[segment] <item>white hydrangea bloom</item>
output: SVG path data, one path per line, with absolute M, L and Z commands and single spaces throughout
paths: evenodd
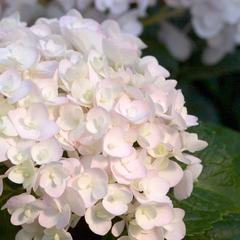
M 99 235 L 105 235 L 111 228 L 112 223 L 111 220 L 114 216 L 112 214 L 105 210 L 101 204 L 102 203 L 98 203 L 98 204 L 92 207 L 88 208 L 85 215 L 85 219 L 87 223 L 92 231 Z
M 194 184 L 202 170 L 201 160 L 190 154 L 206 148 L 207 143 L 199 139 L 197 134 L 187 132 L 188 127 L 197 125 L 197 118 L 188 114 L 182 92 L 176 89 L 176 80 L 168 80 L 170 73 L 151 56 L 141 57 L 141 50 L 146 46 L 139 38 L 123 32 L 116 22 L 108 20 L 100 24 L 93 20 L 84 18 L 74 9 L 59 19 L 38 19 L 33 26 L 28 27 L 13 16 L 0 21 L 0 29 L 4 33 L 0 37 L 2 55 L 0 61 L 0 162 L 6 163 L 8 169 L 0 178 L 0 195 L 4 189 L 4 178 L 21 185 L 25 192 L 9 199 L 5 205 L 11 217 L 12 224 L 23 226 L 16 236 L 16 240 L 72 240 L 71 235 L 67 231 L 70 226 L 74 227 L 82 216 L 95 234 L 105 235 L 110 231 L 121 240 L 157 240 L 161 239 L 180 240 L 185 236 L 184 212 L 174 207 L 168 192 L 173 188 L 175 198 L 184 199 L 190 196 Z M 129 1 L 102 1 L 97 3 L 102 12 L 108 10 L 115 14 L 114 3 L 119 5 L 118 13 L 122 15 Z M 149 2 L 141 1 L 141 15 Z M 61 1 L 66 9 L 72 4 Z M 89 7 L 87 0 L 81 7 Z M 120 236 L 127 231 L 129 236 Z M 183 170 L 178 161 L 185 166 Z
M 128 208 L 128 204 L 132 201 L 133 197 L 133 195 L 131 191 L 126 187 L 122 185 L 118 184 L 111 184 L 109 185 L 108 186 L 108 192 L 103 199 L 102 204 L 105 209 L 109 212 L 116 216 L 121 215 L 127 212 Z
M 95 168 L 91 168 L 78 175 L 74 178 L 72 180 L 71 186 L 77 190 L 79 192 L 83 199 L 86 207 L 92 206 L 94 204 L 100 199 L 104 197 L 106 195 L 108 178 L 106 174 L 103 170 Z
M 10 168 L 8 174 L 8 178 L 13 182 L 18 184 L 22 184 L 24 188 L 28 189 L 32 187 L 32 184 L 35 176 L 36 170 L 31 160 L 26 160 L 19 164 Z
M 56 139 L 52 138 L 49 139 L 35 144 L 33 145 L 31 149 L 31 156 L 33 160 L 36 164 L 41 165 L 52 162 L 54 162 L 58 161 L 62 157 L 63 151 L 61 146 Z
M 44 17 L 57 18 L 63 15 L 71 9 L 77 9 L 86 17 L 102 22 L 107 19 L 114 20 L 118 22 L 122 30 L 126 33 L 136 35 L 140 35 L 143 31 L 143 25 L 140 19 L 147 16 L 147 9 L 157 5 L 157 0 L 70 0 L 66 1 L 60 0 L 55 0 L 42 4 L 37 0 L 19 0 L 17 1 L 3 0 L 2 9 L 2 16 L 7 16 L 18 10 L 23 20 L 31 23 L 38 17 Z M 240 5 L 238 0 L 221 0 L 217 1 L 207 0 L 165 0 L 164 2 L 168 7 L 178 9 L 184 13 L 186 11 L 190 12 L 190 21 L 197 35 L 207 41 L 207 47 L 203 54 L 203 61 L 207 64 L 214 64 L 221 60 L 224 56 L 230 52 L 239 44 L 237 27 L 240 21 L 240 16 L 239 12 Z M 69 41 L 74 41 L 78 50 L 88 48 L 92 41 L 85 42 L 79 39 L 79 33 L 83 30 L 75 26 L 74 31 L 64 30 L 65 34 L 70 34 L 81 42 L 79 45 L 76 40 L 71 40 L 65 41 L 61 36 L 57 35 L 41 20 L 36 26 L 32 27 L 32 31 L 37 35 L 43 37 L 39 43 L 39 48 L 48 61 L 63 54 L 66 50 Z M 159 40 L 166 45 L 172 55 L 182 62 L 188 59 L 193 49 L 193 45 L 187 34 L 186 28 L 180 29 L 169 22 L 160 23 L 159 34 Z M 37 59 L 37 55 L 30 49 L 26 49 L 24 39 L 7 49 L 0 49 L 1 55 L 0 61 L 1 65 L 18 65 L 22 68 L 30 68 Z M 107 53 L 109 58 L 121 57 L 112 44 L 113 51 Z M 216 38 L 221 38 L 224 44 L 212 47 L 211 41 Z M 16 26 L 19 16 L 15 15 L 11 22 L 11 27 L 16 29 L 22 25 Z M 29 59 L 21 59 L 21 53 L 29 53 Z M 94 34 L 94 25 L 92 21 L 91 30 L 84 34 Z M 118 36 L 119 42 L 127 37 Z M 129 50 L 129 58 L 125 58 L 125 61 L 131 61 Z M 20 34 L 15 34 L 10 38 L 14 38 Z M 14 56 L 10 55 L 13 50 L 15 52 Z M 75 13 L 70 17 L 77 17 Z M 235 28 L 234 32 L 229 31 L 233 28 Z M 107 38 L 106 43 L 111 44 Z M 5 37 L 3 43 L 8 40 Z M 123 49 L 120 54 L 124 55 Z M 65 27 L 68 28 L 69 21 Z M 116 40 L 114 44 L 119 44 Z M 10 31 L 5 28 L 4 31 Z M 23 33 L 22 39 L 25 37 Z M 161 5 L 161 8 L 166 6 Z
M 8 112 L 8 115 L 10 119 L 14 125 L 20 137 L 24 139 L 39 140 L 43 139 L 47 139 L 55 134 L 58 130 L 56 123 L 50 120 L 49 119 L 47 108 L 43 104 L 39 103 L 34 103 L 27 109 L 20 107 L 15 109 Z
M 55 227 L 58 229 L 64 229 L 69 223 L 71 215 L 71 210 L 69 205 L 68 204 L 64 204 L 60 201 L 56 199 L 52 199 L 48 197 L 47 197 L 42 201 L 45 201 L 44 207 L 41 211 L 39 215 L 38 221 L 41 226 L 45 228 L 51 228 Z
M 7 152 L 7 156 L 9 160 L 10 160 L 12 164 L 17 165 L 23 163 L 23 162 L 28 160 L 31 159 L 31 155 L 30 152 L 31 146 L 36 142 L 32 141 L 20 141 L 22 140 L 15 142 L 14 145 L 9 147 Z
M 158 227 L 163 226 L 171 222 L 173 218 L 173 211 L 171 207 L 167 205 L 166 205 L 146 204 L 145 205 L 141 205 L 137 207 L 135 215 L 136 221 L 136 222 L 142 229 L 146 230 L 150 230 L 154 228 L 154 227 Z
M 66 186 L 66 182 L 68 175 L 68 173 L 66 169 L 59 163 L 49 163 L 40 168 L 38 178 L 35 184 L 36 184 L 35 188 L 37 188 L 38 184 L 47 194 L 54 198 L 55 197 L 59 197 L 64 193 Z
M 153 175 L 152 177 L 151 175 L 144 178 L 136 180 L 131 183 L 131 189 L 136 199 L 141 203 L 155 202 L 159 202 L 161 203 L 166 201 L 167 202 L 171 202 L 166 195 L 169 190 L 170 187 L 167 181 L 157 175 Z
M 9 213 L 11 213 L 11 223 L 15 225 L 29 224 L 33 223 L 36 218 L 37 218 L 40 212 L 40 208 L 41 204 L 39 204 L 39 200 L 35 200 L 37 199 L 31 195 L 25 194 L 22 194 L 15 196 L 8 200 L 6 204 L 3 207 L 3 209 L 7 208 Z

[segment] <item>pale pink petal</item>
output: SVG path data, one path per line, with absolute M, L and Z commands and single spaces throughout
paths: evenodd
M 11 51 L 12 56 L 17 63 L 20 69 L 22 70 L 26 70 L 30 68 L 37 63 L 37 62 L 39 58 L 39 53 L 37 49 L 37 48 L 30 47 L 24 46 L 20 44 L 16 43 L 9 46 L 9 50 Z
M 125 184 L 129 184 L 132 180 L 146 176 L 147 172 L 143 162 L 146 155 L 145 151 L 143 150 L 139 152 L 134 149 L 132 153 L 127 157 L 120 159 L 116 159 L 111 161 L 111 170 L 113 175 L 119 183 Z
M 67 205 L 64 205 L 58 217 L 58 221 L 56 225 L 57 228 L 59 229 L 63 229 L 70 223 L 71 215 L 71 211 L 70 206 L 66 204 Z
M 99 107 L 95 107 L 95 108 L 90 109 L 87 114 L 86 119 L 87 120 L 86 127 L 88 131 L 98 137 L 102 137 L 106 132 L 109 126 L 110 122 L 110 117 L 108 113 L 105 109 Z
M 113 236 L 116 237 L 120 236 L 122 233 L 124 229 L 125 225 L 125 221 L 123 220 L 116 222 L 113 226 L 111 231 L 112 231 Z
M 161 135 L 160 130 L 156 124 L 150 123 L 146 123 L 142 125 L 141 125 L 139 129 L 138 130 L 138 138 L 137 140 L 141 147 L 145 148 L 147 147 L 152 148 L 158 144 L 161 140 Z
M 193 176 L 191 171 L 185 169 L 184 174 L 181 180 L 174 188 L 174 196 L 179 200 L 183 200 L 189 197 L 191 194 L 193 190 Z
M 22 82 L 18 89 L 12 93 L 11 97 L 9 98 L 9 102 L 13 104 L 17 102 L 27 96 L 33 88 L 34 84 L 29 80 L 30 81 L 24 80 L 26 81 L 22 81 Z
M 178 184 L 182 178 L 183 176 L 183 171 L 179 165 L 175 162 L 173 161 L 169 161 L 167 168 L 163 169 L 160 171 L 159 172 L 159 176 L 167 181 L 170 185 L 170 187 L 172 187 Z
M 131 101 L 129 97 L 127 95 L 123 95 L 119 100 L 115 107 L 115 111 L 130 121 L 136 124 L 139 124 L 144 122 L 149 118 L 151 114 L 151 110 L 152 110 L 149 104 L 146 100 L 135 100 Z
M 6 161 L 8 159 L 7 154 L 7 152 L 10 146 L 7 141 L 3 138 L 0 137 L 0 162 Z
M 33 223 L 38 216 L 39 215 L 39 211 L 37 209 L 33 209 L 33 207 L 30 207 L 26 205 L 25 204 L 23 208 L 19 208 L 14 211 L 11 216 L 11 223 L 14 225 L 21 225 L 26 223 L 27 224 Z
M 111 228 L 112 225 L 111 220 L 113 216 L 105 210 L 104 209 L 101 205 L 102 204 L 99 204 L 92 207 L 88 208 L 85 215 L 85 219 L 91 230 L 95 233 L 102 236 L 106 235 Z
M 85 212 L 85 207 L 84 202 L 81 196 L 78 191 L 73 188 L 69 187 L 67 187 L 62 197 L 65 203 L 65 204 L 69 204 L 70 207 L 72 212 L 79 216 L 84 216 Z
M 1 132 L 5 135 L 10 137 L 14 137 L 18 135 L 13 125 L 7 116 L 2 116 L 0 119 L 0 124 Z
M 75 176 L 81 172 L 82 170 L 82 164 L 79 159 L 75 158 L 70 158 L 71 157 L 67 158 L 62 158 L 64 159 L 60 161 L 62 162 L 64 168 L 68 170 L 69 175 L 74 176 Z
M 26 119 L 27 115 L 27 111 L 23 108 L 16 108 L 18 109 L 10 110 L 8 113 L 8 115 L 13 124 L 21 138 L 26 139 L 38 139 L 40 135 L 40 131 L 36 129 L 27 129 L 25 124 L 24 123 L 24 119 Z
M 203 169 L 203 168 L 202 164 L 197 163 L 195 164 L 188 165 L 186 169 L 190 171 L 192 173 L 193 181 L 195 181 L 200 175 Z
M 144 230 L 137 225 L 135 221 L 131 221 L 129 225 L 128 232 L 130 239 L 151 240 L 164 240 L 163 232 L 162 228 L 156 228 L 149 230 Z
M 61 146 L 55 138 L 50 138 L 50 139 L 43 141 L 39 142 L 32 146 L 31 150 L 31 154 L 33 161 L 34 161 L 39 165 L 46 164 L 46 163 L 59 161 L 63 154 L 63 150 Z
M 58 220 L 58 215 L 55 213 L 57 212 L 51 211 L 49 208 L 48 211 L 42 211 L 39 216 L 38 221 L 40 225 L 46 228 L 50 228 L 55 226 L 57 224 Z
M 44 126 L 40 132 L 39 140 L 40 138 L 40 140 L 44 140 L 54 136 L 54 135 L 58 133 L 59 129 L 56 123 L 52 121 L 47 121 L 45 126 Z
M 34 234 L 32 233 L 30 233 L 26 231 L 23 229 L 22 229 L 19 231 L 18 232 L 15 237 L 15 240 L 32 240 L 34 236 Z
M 166 232 L 165 234 L 165 238 L 168 240 L 180 240 L 184 239 L 184 238 L 186 234 L 186 227 L 183 221 L 182 222 L 178 222 L 178 223 L 171 224 L 171 230 Z
M 174 208 L 174 217 L 173 221 L 169 224 L 164 226 L 165 231 L 166 230 L 165 234 L 165 238 L 168 240 L 182 240 L 186 234 L 186 228 L 184 223 L 183 220 L 185 213 L 183 210 L 178 208 Z
M 10 210 L 20 208 L 26 204 L 35 201 L 35 197 L 31 195 L 24 193 L 23 194 L 17 195 L 10 198 L 7 202 L 2 208 L 3 209 L 9 208 L 8 209 L 8 211 L 13 212 Z
M 208 146 L 207 142 L 198 139 L 198 135 L 194 133 L 189 133 L 185 132 L 181 135 L 183 135 L 183 144 L 186 149 L 191 152 L 200 151 L 207 147 Z
M 3 181 L 1 176 L 0 178 L 0 197 L 2 195 L 3 191 Z
M 166 205 L 158 207 L 157 212 L 158 210 L 158 219 L 156 223 L 156 226 L 163 226 L 168 224 L 173 220 L 174 216 L 174 212 L 172 208 L 173 207 L 167 206 L 169 205 Z
M 103 143 L 103 149 L 105 153 L 111 156 L 116 157 L 125 157 L 129 156 L 132 152 L 133 151 L 133 147 L 125 141 L 123 131 L 119 128 L 114 128 L 110 130 L 109 131 L 106 135 L 105 135 Z

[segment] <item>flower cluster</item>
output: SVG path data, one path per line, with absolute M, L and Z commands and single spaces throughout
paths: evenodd
M 146 46 L 139 38 L 122 32 L 115 21 L 109 20 L 99 24 L 91 19 L 85 19 L 74 9 L 59 19 L 39 18 L 31 28 L 20 22 L 17 15 L 2 19 L 0 23 L 0 73 L 0 161 L 9 167 L 6 173 L 0 177 L 0 192 L 2 192 L 5 178 L 22 186 L 24 192 L 9 199 L 3 207 L 11 214 L 11 223 L 23 228 L 17 233 L 16 240 L 46 239 L 67 240 L 73 239 L 67 230 L 76 225 L 80 218 L 84 218 L 92 232 L 104 236 L 111 230 L 113 235 L 120 240 L 152 240 L 156 239 L 179 240 L 185 236 L 184 211 L 174 207 L 168 194 L 171 188 L 179 201 L 190 196 L 194 182 L 202 171 L 201 160 L 191 154 L 205 148 L 207 143 L 198 139 L 198 134 L 187 132 L 188 127 L 197 125 L 197 118 L 188 114 L 181 90 L 176 89 L 177 81 L 169 79 L 169 72 L 159 64 L 153 56 L 141 57 L 141 50 Z
M 223 58 L 226 54 L 231 52 L 234 50 L 235 46 L 240 44 L 240 2 L 237 0 L 220 0 L 216 1 L 210 0 L 165 0 L 168 5 L 175 8 L 185 8 L 189 10 L 191 14 L 191 21 L 194 29 L 197 35 L 201 38 L 207 40 L 207 47 L 203 54 L 203 61 L 208 64 L 213 64 L 217 62 Z M 190 55 L 189 54 L 189 40 L 183 39 L 187 37 L 185 35 L 183 38 L 183 32 L 181 32 L 177 29 L 174 29 L 175 35 L 179 38 L 173 42 L 169 48 L 174 55 L 178 56 L 179 49 L 174 48 L 174 44 L 180 39 L 184 44 L 182 44 L 186 50 L 184 51 L 186 56 Z M 172 33 L 174 31 L 170 28 L 165 29 L 159 34 L 162 36 L 161 39 L 167 43 L 169 36 L 164 38 L 164 36 Z
M 139 19 L 140 18 L 146 16 L 146 11 L 148 7 L 153 6 L 156 2 L 156 0 L 66 0 L 50 0 L 45 2 L 45 6 L 38 0 L 20 0 L 16 1 L 8 0 L 3 0 L 4 3 L 2 7 L 3 12 L 3 16 L 7 16 L 17 11 L 19 12 L 22 20 L 29 22 L 41 16 L 53 18 L 54 17 L 59 17 L 63 15 L 68 11 L 74 8 L 79 10 L 85 17 L 89 17 L 101 22 L 106 19 L 112 19 L 117 21 L 121 27 L 122 31 L 136 35 L 140 35 L 143 30 L 143 26 Z
M 209 0 L 165 0 L 166 6 L 177 9 L 182 9 L 182 15 L 188 11 L 191 17 L 186 25 L 187 27 L 181 29 L 170 21 L 159 22 L 159 31 L 158 35 L 159 41 L 165 45 L 175 58 L 181 61 L 187 60 L 190 56 L 194 47 L 193 43 L 189 36 L 189 26 L 193 28 L 196 34 L 202 39 L 206 40 L 207 46 L 203 53 L 203 62 L 207 64 L 214 64 L 221 60 L 225 55 L 233 51 L 236 46 L 240 44 L 240 5 L 238 0 L 221 0 L 217 1 Z M 147 9 L 156 5 L 157 0 L 67 0 L 46 0 L 44 4 L 39 0 L 20 0 L 16 1 L 8 0 L 2 0 L 2 16 L 8 16 L 16 11 L 20 12 L 21 19 L 28 22 L 32 22 L 39 17 L 56 18 L 60 17 L 73 8 L 77 9 L 82 13 L 84 17 L 89 17 L 101 22 L 107 19 L 111 19 L 117 21 L 124 32 L 133 34 L 137 36 L 143 32 L 143 25 L 139 19 L 147 17 Z M 166 8 L 163 3 L 160 8 Z
M 64 13 L 72 8 L 78 9 L 85 17 L 89 17 L 93 18 L 99 22 L 101 22 L 106 19 L 111 19 L 117 21 L 124 32 L 130 33 L 136 35 L 140 35 L 143 30 L 143 26 L 139 19 L 146 16 L 146 12 L 147 8 L 153 6 L 156 2 L 156 0 L 73 0 L 69 1 L 59 0 L 55 0 L 50 4 L 49 11 L 48 9 L 50 18 L 55 12 L 55 16 L 59 17 Z

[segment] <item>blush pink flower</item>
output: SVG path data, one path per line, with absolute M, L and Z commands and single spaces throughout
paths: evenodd
M 64 192 L 66 187 L 66 182 L 68 175 L 68 173 L 66 169 L 59 163 L 52 163 L 45 166 L 44 166 L 40 169 L 36 184 L 40 186 L 48 195 L 54 198 L 60 197 Z
M 138 37 L 123 32 L 117 22 L 108 20 L 100 24 L 91 19 L 85 19 L 75 9 L 59 19 L 40 18 L 30 27 L 20 21 L 17 14 L 0 21 L 1 42 L 0 57 L 0 163 L 5 163 L 7 170 L 0 177 L 0 196 L 5 190 L 5 178 L 19 185 L 23 193 L 10 198 L 4 206 L 11 216 L 11 223 L 23 228 L 16 234 L 16 240 L 30 240 L 34 239 L 51 240 L 73 240 L 67 229 L 75 227 L 83 216 L 91 231 L 102 236 L 110 232 L 120 240 L 181 240 L 186 234 L 183 210 L 174 208 L 172 197 L 182 200 L 189 197 L 202 170 L 201 160 L 193 155 L 195 151 L 200 151 L 206 147 L 207 143 L 199 139 L 197 134 L 187 132 L 188 127 L 197 125 L 197 118 L 188 114 L 182 91 L 176 89 L 177 81 L 169 79 L 170 73 L 152 56 L 141 57 L 141 50 L 146 46 Z M 131 2 L 127 0 L 100 0 L 94 2 L 102 12 L 106 10 L 113 14 L 123 14 Z M 126 29 L 134 29 L 138 33 L 139 27 L 134 11 L 132 15 L 119 16 L 119 20 Z M 148 1 L 130 1 L 136 5 L 140 14 L 144 14 Z M 92 6 L 93 0 L 75 2 L 82 8 Z M 75 6 L 73 1 L 60 1 L 64 9 Z
M 26 110 L 25 108 L 19 108 L 12 110 L 10 110 L 8 114 L 10 119 L 12 122 L 21 138 L 26 139 L 38 140 L 50 138 L 52 136 L 58 131 L 57 125 L 53 121 L 49 120 L 49 118 L 47 110 L 45 106 L 41 104 L 33 104 L 30 108 Z
M 105 135 L 103 143 L 103 149 L 105 153 L 113 157 L 126 157 L 130 155 L 133 151 L 133 149 L 131 145 L 124 139 L 124 132 L 119 128 L 112 128 L 114 129 L 110 129 L 106 135 Z

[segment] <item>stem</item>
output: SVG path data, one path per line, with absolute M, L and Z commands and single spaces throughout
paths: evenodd
M 150 18 L 142 19 L 143 26 L 149 26 L 154 24 L 159 23 L 168 19 L 180 16 L 185 12 L 185 10 L 181 8 L 182 9 L 173 9 L 165 7 L 163 8 L 161 8 L 155 15 L 148 17 Z

